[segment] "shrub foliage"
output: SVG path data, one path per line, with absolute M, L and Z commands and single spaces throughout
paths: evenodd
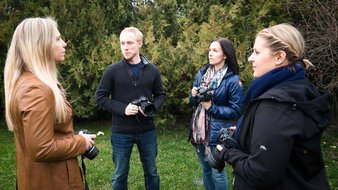
M 159 67 L 167 94 L 166 100 L 157 120 L 158 123 L 174 125 L 177 120 L 182 118 L 186 119 L 191 113 L 191 108 L 188 104 L 188 94 L 191 88 L 195 73 L 202 65 L 207 64 L 208 47 L 212 39 L 219 37 L 226 37 L 232 40 L 236 47 L 243 82 L 248 85 L 252 79 L 250 66 L 247 61 L 257 31 L 265 27 L 283 22 L 293 22 L 303 32 L 307 42 L 307 55 L 316 67 L 309 72 L 310 79 L 314 81 L 318 87 L 337 93 L 337 85 L 337 15 L 334 6 L 330 6 L 335 0 L 329 0 L 322 3 L 315 0 L 300 1 L 296 0 L 267 1 L 257 0 L 200 0 L 196 1 L 186 0 L 108 0 L 104 1 L 96 0 L 87 1 L 79 0 L 66 1 L 68 0 L 48 1 L 44 0 L 30 1 L 15 0 L 0 2 L 0 68 L 4 68 L 6 54 L 14 29 L 21 20 L 27 17 L 40 16 L 53 16 L 58 22 L 60 31 L 67 43 L 67 56 L 66 61 L 58 65 L 61 80 L 72 103 L 76 118 L 96 119 L 109 117 L 107 113 L 100 109 L 95 103 L 94 99 L 95 91 L 105 68 L 122 58 L 119 45 L 119 33 L 124 27 L 133 26 L 140 28 L 144 35 L 144 44 L 142 51 L 151 61 Z M 4 111 L 4 94 L 2 81 L 0 92 L 1 98 L 0 106 Z M 0 72 L 1 80 L 3 80 L 3 72 Z

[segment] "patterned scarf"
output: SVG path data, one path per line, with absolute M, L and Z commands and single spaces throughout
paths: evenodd
M 192 139 L 194 143 L 199 144 L 203 144 L 208 145 L 209 135 L 210 131 L 209 126 L 210 117 L 206 112 L 205 108 L 203 107 L 201 103 L 199 103 L 192 116 Z M 215 73 L 214 66 L 209 66 L 209 67 L 206 72 L 203 76 L 201 80 L 200 87 L 210 89 L 210 91 L 213 95 L 215 89 L 217 89 L 222 81 L 223 78 L 227 71 L 227 67 L 226 65 L 220 69 L 216 72 Z

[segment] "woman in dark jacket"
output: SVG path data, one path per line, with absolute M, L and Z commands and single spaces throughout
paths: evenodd
M 213 159 L 231 164 L 234 170 L 234 189 L 256 189 L 323 190 L 329 189 L 325 173 L 325 169 L 321 152 L 320 139 L 322 133 L 330 121 L 330 110 L 329 95 L 320 92 L 306 79 L 304 67 L 312 66 L 311 62 L 303 58 L 305 42 L 299 31 L 289 24 L 280 24 L 261 31 L 257 34 L 252 54 L 248 59 L 253 68 L 253 74 L 255 78 L 250 85 L 244 99 L 246 106 L 246 111 L 237 124 L 236 137 L 238 141 L 239 148 L 235 148 L 226 143 L 219 144 L 212 153 Z
M 240 116 L 241 112 L 241 105 L 243 90 L 243 88 L 239 78 L 239 70 L 234 47 L 231 41 L 225 38 L 220 38 L 213 41 L 209 48 L 209 64 L 202 67 L 196 75 L 190 97 L 190 103 L 196 107 L 192 117 L 191 141 L 195 145 L 202 169 L 203 175 L 203 182 L 206 190 L 225 190 L 228 188 L 227 177 L 224 168 L 217 170 L 212 168 L 205 159 L 205 156 L 210 153 L 210 148 L 213 149 L 217 143 L 217 133 L 223 128 L 229 128 L 234 120 Z

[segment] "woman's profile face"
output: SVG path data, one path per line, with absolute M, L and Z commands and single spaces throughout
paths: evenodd
M 277 56 L 272 53 L 270 48 L 268 46 L 266 39 L 260 36 L 257 36 L 254 44 L 253 51 L 253 52 L 248 59 L 249 63 L 253 64 L 252 65 L 253 73 L 253 78 L 257 78 L 276 68 L 277 68 Z
M 61 37 L 61 35 L 57 29 L 57 33 L 55 41 L 55 44 L 56 48 L 55 46 L 54 58 L 56 63 L 61 62 L 65 60 L 65 50 L 66 52 L 65 48 L 67 45 L 63 40 Z
M 216 41 L 215 41 L 211 43 L 209 49 L 209 63 L 212 65 L 218 65 L 223 66 L 225 62 L 225 56 L 222 50 L 220 43 Z

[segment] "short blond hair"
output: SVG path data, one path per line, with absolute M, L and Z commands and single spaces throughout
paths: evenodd
M 121 31 L 120 36 L 120 38 L 122 33 L 129 32 L 134 33 L 137 39 L 137 40 L 142 42 L 143 40 L 143 35 L 142 33 L 138 28 L 134 27 L 127 27 L 125 28 Z
M 282 23 L 282 24 L 275 25 L 268 28 L 266 28 L 260 31 L 257 35 L 266 39 L 271 50 L 274 54 L 280 51 L 284 51 L 286 54 L 286 59 L 288 60 L 289 64 L 295 63 L 297 60 L 301 59 L 304 63 L 306 68 L 307 68 L 314 65 L 307 59 L 304 59 L 305 43 L 303 36 L 295 27 L 291 25 L 286 23 Z

